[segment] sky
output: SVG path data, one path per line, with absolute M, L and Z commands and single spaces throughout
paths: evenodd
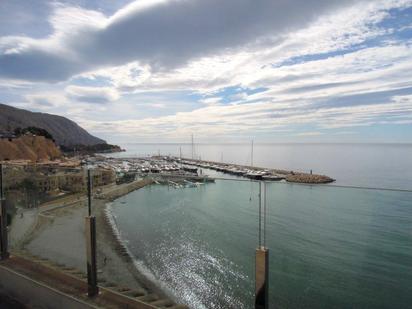
M 93 134 L 113 143 L 142 142 L 189 142 L 193 133 L 197 142 L 246 142 L 252 139 L 258 142 L 384 142 L 403 143 L 412 141 L 412 0 L 355 0 L 139 0 L 135 1 L 87 0 L 53 1 L 0 0 L 0 102 L 19 108 L 61 115 L 70 118 Z

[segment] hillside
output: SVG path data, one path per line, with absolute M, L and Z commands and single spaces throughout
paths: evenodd
M 13 131 L 17 128 L 35 127 L 47 130 L 53 137 L 58 145 L 70 146 L 77 145 L 93 145 L 106 143 L 105 141 L 89 134 L 89 133 L 74 122 L 64 117 L 45 113 L 37 113 L 15 108 L 4 104 L 0 104 L 0 132 L 9 131 Z
M 47 160 L 53 160 L 62 156 L 60 151 L 51 139 L 48 139 L 43 136 L 24 135 L 17 138 L 9 139 L 4 138 L 0 138 L 0 161 L 5 160 L 30 160 L 34 162 L 38 161 Z

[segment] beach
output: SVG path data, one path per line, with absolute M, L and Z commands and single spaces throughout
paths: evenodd
M 19 210 L 13 221 L 10 231 L 10 237 L 12 249 L 17 252 L 26 252 L 30 254 L 47 260 L 64 268 L 73 268 L 86 275 L 85 218 L 87 215 L 87 201 L 85 196 L 74 195 L 42 205 L 37 209 Z M 155 295 L 161 298 L 170 297 L 136 269 L 131 257 L 117 236 L 116 228 L 112 225 L 113 221 L 108 218 L 107 205 L 113 200 L 128 193 L 151 183 L 151 180 L 141 180 L 126 184 L 105 186 L 99 190 L 98 198 L 92 200 L 92 215 L 96 216 L 97 242 L 97 254 L 98 276 L 99 281 L 103 286 L 114 287 L 119 291 L 126 290 L 135 291 L 143 295 Z

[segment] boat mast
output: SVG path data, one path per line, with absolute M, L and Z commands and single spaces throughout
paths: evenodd
M 192 133 L 191 138 L 191 142 L 192 154 L 191 157 L 193 161 L 194 158 L 194 137 Z
M 254 142 L 252 138 L 251 145 L 251 165 L 253 168 L 253 154 Z

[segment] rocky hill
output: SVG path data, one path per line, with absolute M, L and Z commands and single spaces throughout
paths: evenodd
M 47 138 L 43 136 L 37 136 L 29 134 L 14 138 L 0 138 L 0 161 L 7 160 L 29 160 L 35 162 L 45 160 L 53 160 L 61 157 L 61 152 L 52 140 Z
M 53 137 L 58 145 L 68 146 L 79 145 L 90 145 L 105 144 L 105 141 L 89 134 L 89 133 L 74 122 L 64 117 L 45 113 L 37 113 L 15 108 L 4 104 L 0 104 L 0 132 L 11 132 L 18 128 L 35 127 L 47 130 Z

